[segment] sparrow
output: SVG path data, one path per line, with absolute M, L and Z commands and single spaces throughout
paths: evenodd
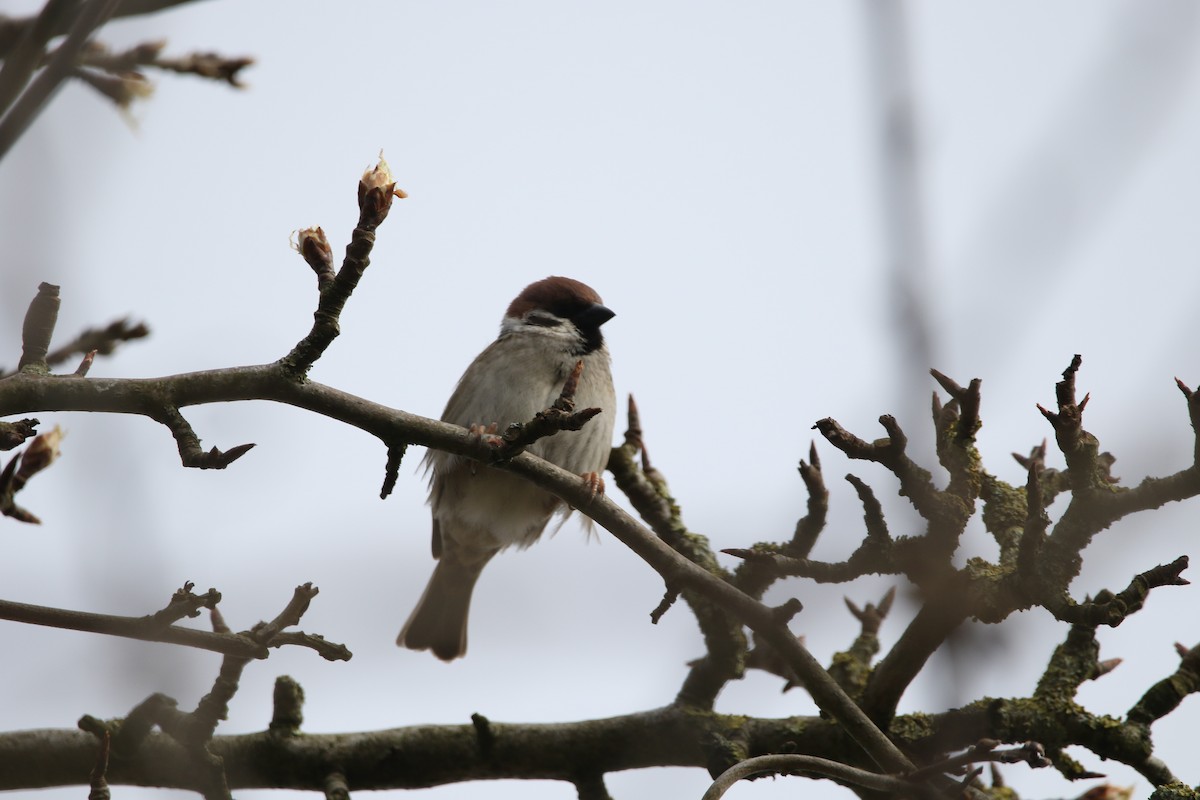
M 615 315 L 591 287 L 570 278 L 554 276 L 529 284 L 507 307 L 497 339 L 479 354 L 462 375 L 440 419 L 468 428 L 478 435 L 505 430 L 511 423 L 524 423 L 554 403 L 578 361 L 584 362 L 575 397 L 576 408 L 600 407 L 601 411 L 578 431 L 563 431 L 537 441 L 526 449 L 602 488 L 598 475 L 607 464 L 615 420 L 615 394 L 611 376 L 610 358 L 600 327 Z M 430 449 L 423 462 L 430 473 L 429 503 L 432 514 L 432 551 L 437 563 L 426 588 L 396 640 L 398 645 L 415 650 L 429 650 L 446 662 L 466 653 L 468 613 L 473 590 L 483 568 L 500 551 L 513 546 L 525 549 L 540 537 L 555 513 L 570 514 L 570 509 L 561 500 L 516 475 L 452 454 Z

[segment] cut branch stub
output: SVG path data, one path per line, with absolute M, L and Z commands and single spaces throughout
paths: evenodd
M 1076 388 L 1075 379 L 1082 362 L 1081 354 L 1075 354 L 1070 364 L 1062 373 L 1063 380 L 1056 384 L 1056 395 L 1059 406 L 1075 405 Z M 1087 397 L 1085 396 L 1082 405 L 1086 405 Z
M 155 410 L 149 414 L 154 419 L 167 427 L 175 438 L 182 465 L 186 467 L 202 469 L 223 469 L 255 447 L 254 443 L 242 444 L 224 451 L 214 447 L 207 451 L 202 449 L 199 438 L 190 424 L 175 406 L 166 406 Z
M 881 464 L 894 474 L 900 482 L 900 495 L 907 497 L 919 514 L 932 524 L 936 521 L 943 522 L 938 527 L 948 540 L 961 530 L 970 514 L 970 507 L 956 498 L 948 504 L 934 485 L 929 471 L 919 466 L 906 455 L 907 437 L 893 416 L 883 414 L 878 421 L 889 437 L 869 443 L 850 433 L 832 418 L 820 419 L 814 426 L 828 441 L 852 459 L 866 460 Z
M 20 420 L 8 422 L 0 421 L 0 451 L 10 450 L 22 444 L 29 438 L 36 435 L 36 427 L 40 422 L 32 417 Z
M 388 447 L 384 479 L 380 494 L 380 499 L 386 499 L 393 491 L 398 479 L 398 471 L 407 448 L 407 443 L 399 442 Z
M 91 350 L 86 353 L 74 373 L 74 377 L 86 377 L 91 368 L 98 350 Z
M 848 597 L 844 599 L 845 604 L 855 618 L 861 623 L 862 633 L 872 635 L 877 634 L 882 623 L 890 611 L 896 594 L 896 589 L 893 585 L 885 594 L 878 604 L 868 603 L 861 609 L 852 601 Z
M 190 457 L 185 457 L 183 462 L 184 466 L 206 469 L 223 469 L 255 447 L 255 443 L 247 443 L 222 451 L 215 447 L 206 452 Z
M 964 388 L 936 369 L 931 369 L 930 373 L 957 404 L 960 414 L 957 421 L 956 438 L 960 441 L 972 441 L 980 426 L 980 419 L 979 415 L 981 396 L 981 380 L 977 378 L 972 379 L 968 387 Z
M 189 581 L 180 589 L 175 591 L 167 607 L 155 613 L 144 618 L 149 624 L 167 626 L 186 617 L 193 618 L 198 617 L 202 608 L 214 610 L 221 599 L 221 593 L 213 588 L 201 595 L 197 595 L 192 591 L 195 584 Z
M 878 543 L 887 543 L 891 541 L 890 535 L 881 505 L 869 485 L 853 474 L 848 474 L 844 477 L 855 489 L 863 506 L 866 535 L 869 540 L 874 540 Z
M 1019 575 L 1026 580 L 1033 580 L 1037 574 L 1042 551 L 1051 519 L 1046 512 L 1047 503 L 1042 490 L 1042 475 L 1046 450 L 1046 444 L 1044 440 L 1040 446 L 1033 448 L 1029 457 L 1023 461 L 1027 469 L 1026 494 L 1026 518 L 1019 545 L 1017 561 Z
M 808 494 L 806 514 L 798 520 L 791 541 L 786 547 L 787 554 L 800 558 L 807 558 L 826 523 L 829 506 L 829 494 L 823 480 L 820 461 L 815 442 L 811 442 L 808 463 L 803 460 L 799 462 L 798 470 Z
M 44 372 L 48 371 L 47 355 L 56 324 L 60 303 L 60 286 L 44 282 L 39 285 L 37 294 L 31 302 L 26 314 L 22 329 L 22 343 L 23 349 L 18 368 L 23 371 L 28 369 L 37 372 Z
M 628 397 L 627 410 L 627 426 L 625 436 L 625 443 L 639 449 L 643 448 L 643 433 L 640 420 L 640 413 L 634 396 L 631 392 Z
M 1063 374 L 1063 379 L 1056 384 L 1057 412 L 1052 412 L 1039 405 L 1038 409 L 1053 426 L 1059 448 L 1066 460 L 1071 489 L 1078 496 L 1083 496 L 1116 482 L 1111 475 L 1111 469 L 1114 458 L 1109 454 L 1099 452 L 1099 441 L 1082 427 L 1082 415 L 1091 395 L 1086 396 L 1076 404 L 1076 374 L 1082 362 L 1081 356 L 1077 354 Z
M 850 458 L 855 459 L 882 462 L 884 458 L 883 453 L 892 447 L 892 442 L 886 439 L 870 443 L 852 434 L 846 430 L 833 418 L 824 418 L 813 425 L 828 441 Z
M 1176 384 L 1185 397 L 1187 402 L 1190 422 L 1194 432 L 1193 466 L 1200 467 L 1200 392 L 1193 391 L 1180 379 L 1176 378 Z
M 951 401 L 943 408 L 935 392 L 933 406 L 937 458 L 949 474 L 950 480 L 943 493 L 958 498 L 964 507 L 973 506 L 983 489 L 984 478 L 980 465 L 980 459 L 975 447 L 975 436 L 983 424 L 980 417 L 981 381 L 977 377 L 965 388 L 937 370 L 930 370 L 931 374 L 951 397 Z
M 269 729 L 273 733 L 281 735 L 294 735 L 299 733 L 303 720 L 304 691 L 300 684 L 289 676 L 278 676 L 275 682 L 273 694 L 273 711 Z

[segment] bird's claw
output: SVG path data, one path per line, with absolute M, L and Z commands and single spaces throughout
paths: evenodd
M 498 423 L 493 422 L 487 426 L 472 422 L 468 427 L 469 435 L 487 446 L 493 451 L 499 451 L 506 443 L 502 436 L 498 435 Z M 470 464 L 470 474 L 475 476 L 477 464 L 473 460 Z
M 602 475 L 596 472 L 587 472 L 580 475 L 581 479 L 590 492 L 589 501 L 594 499 L 605 494 L 605 484 Z
M 493 449 L 498 449 L 506 444 L 503 437 L 498 434 L 498 423 L 494 422 L 486 426 L 476 423 L 472 423 L 468 428 L 469 433 L 476 438 Z

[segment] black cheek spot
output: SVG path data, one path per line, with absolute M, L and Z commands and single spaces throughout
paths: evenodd
M 531 312 L 526 317 L 526 323 L 544 327 L 556 327 L 562 324 L 562 320 L 556 316 L 535 312 Z

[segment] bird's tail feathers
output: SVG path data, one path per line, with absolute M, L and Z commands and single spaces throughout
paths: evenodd
M 398 645 L 415 650 L 431 650 L 440 660 L 449 661 L 465 655 L 467 643 L 467 623 L 473 589 L 484 566 L 491 557 L 465 564 L 447 552 L 439 561 L 421 597 L 397 638 Z

